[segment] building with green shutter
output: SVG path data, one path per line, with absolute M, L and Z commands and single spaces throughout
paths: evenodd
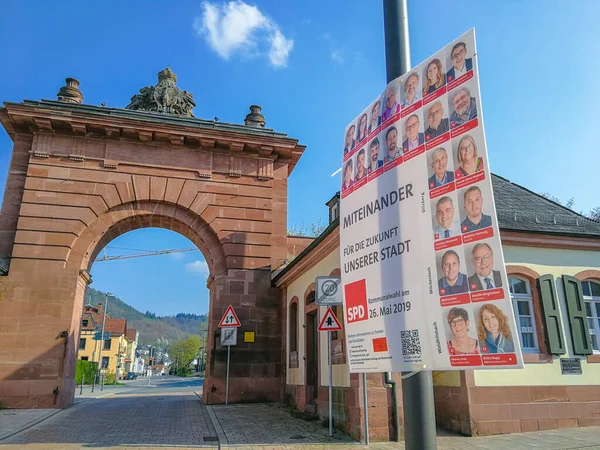
M 511 296 L 525 362 L 524 370 L 470 370 L 434 373 L 436 414 L 438 426 L 467 435 L 484 435 L 542 430 L 557 428 L 600 425 L 600 224 L 503 178 L 493 174 L 492 182 Z M 274 284 L 282 289 L 285 327 L 285 397 L 299 409 L 326 417 L 328 404 L 327 340 L 311 331 L 315 320 L 321 319 L 326 309 L 314 304 L 314 282 L 316 276 L 339 274 L 339 193 L 327 203 L 330 209 L 330 223 L 327 229 L 287 265 L 273 274 Z M 336 427 L 359 439 L 362 433 L 362 385 L 359 375 L 347 372 L 344 332 L 337 332 L 333 342 L 334 419 Z M 380 374 L 369 374 L 367 384 L 369 392 L 369 421 L 371 438 L 385 440 L 395 435 L 392 397 Z M 399 373 L 394 375 L 397 386 L 399 424 L 403 416 Z M 341 307 L 336 307 L 338 317 L 343 321 Z

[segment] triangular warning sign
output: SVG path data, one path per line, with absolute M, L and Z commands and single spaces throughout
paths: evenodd
M 226 327 L 240 327 L 241 324 L 232 306 L 230 304 L 218 325 L 219 328 Z
M 318 328 L 319 331 L 335 331 L 343 329 L 340 323 L 331 308 L 328 308 L 326 313 L 323 318 Z

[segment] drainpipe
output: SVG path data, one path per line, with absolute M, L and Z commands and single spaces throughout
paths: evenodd
M 393 441 L 398 442 L 400 441 L 400 430 L 398 408 L 397 394 L 396 387 L 396 383 L 392 377 L 392 372 L 384 372 L 384 383 L 387 387 L 391 388 L 392 398 L 392 409 L 394 428 L 395 428 L 394 437 Z

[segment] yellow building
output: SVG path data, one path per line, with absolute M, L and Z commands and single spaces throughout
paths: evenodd
M 493 175 L 492 180 L 504 255 L 519 337 L 524 353 L 525 368 L 521 370 L 469 370 L 433 373 L 436 418 L 439 426 L 468 435 L 484 435 L 569 427 L 600 425 L 600 223 L 586 218 L 503 178 Z M 327 416 L 328 359 L 326 333 L 318 333 L 317 327 L 327 309 L 315 304 L 315 277 L 340 274 L 338 196 L 330 200 L 330 225 L 322 234 L 284 268 L 273 273 L 273 284 L 282 289 L 285 338 L 285 396 L 300 409 L 316 412 L 323 418 Z M 346 365 L 345 333 L 340 331 L 333 341 L 333 413 L 336 426 L 357 438 L 362 434 L 363 413 L 362 382 L 358 374 L 350 374 Z M 386 440 L 396 432 L 393 425 L 394 410 L 389 390 L 394 387 L 383 382 L 383 374 L 368 374 L 370 434 L 372 438 Z M 403 423 L 400 374 L 392 374 L 397 386 L 399 424 Z M 339 306 L 336 315 L 343 321 Z
M 117 374 L 117 377 L 122 377 L 125 373 L 125 363 L 127 355 L 134 354 L 137 343 L 137 333 L 135 329 L 127 329 L 127 319 L 113 319 L 107 313 L 104 325 L 104 332 L 109 334 L 109 339 L 102 341 L 94 339 L 95 332 L 102 330 L 104 314 L 101 303 L 97 306 L 85 306 L 79 343 L 78 359 L 101 362 L 101 368 L 106 369 L 106 374 Z
M 135 357 L 135 353 L 139 337 L 139 334 L 136 329 L 132 328 L 128 328 L 126 333 L 127 343 L 127 348 L 124 359 L 124 374 L 130 372 L 134 372 Z

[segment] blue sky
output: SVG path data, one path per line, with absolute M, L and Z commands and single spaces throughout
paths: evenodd
M 345 126 L 382 91 L 386 84 L 382 8 L 380 0 L 311 1 L 205 2 L 179 0 L 174 7 L 163 1 L 103 1 L 89 2 L 11 2 L 4 5 L 0 23 L 0 59 L 4 62 L 0 77 L 0 101 L 54 99 L 66 76 L 79 78 L 85 103 L 123 108 L 140 87 L 156 83 L 156 74 L 168 64 L 178 75 L 178 86 L 195 94 L 197 117 L 242 124 L 250 104 L 261 104 L 268 126 L 298 139 L 308 148 L 290 178 L 288 224 L 311 223 L 327 214 L 324 204 L 339 188 L 339 176 L 329 177 L 339 167 Z M 547 192 L 563 200 L 575 197 L 575 210 L 587 211 L 600 204 L 596 195 L 598 124 L 594 86 L 600 67 L 598 56 L 600 1 L 580 0 L 426 1 L 409 0 L 412 62 L 414 66 L 470 28 L 476 27 L 482 100 L 491 170 L 536 192 Z M 94 287 L 115 293 L 139 309 L 165 314 L 208 311 L 208 298 L 204 273 L 190 271 L 188 264 L 203 260 L 199 251 L 186 254 L 97 263 L 93 267 Z M 149 250 L 192 246 L 187 239 L 165 230 L 139 230 L 116 239 L 108 246 Z M 4 186 L 10 158 L 11 140 L 0 131 L 0 186 Z M 107 249 L 108 254 L 129 253 L 119 249 Z

